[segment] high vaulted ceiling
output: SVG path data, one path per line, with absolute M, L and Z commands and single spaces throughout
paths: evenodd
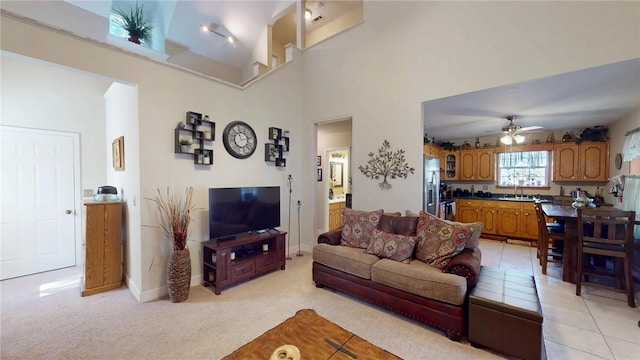
M 105 41 L 109 16 L 114 7 L 126 10 L 139 4 L 144 6 L 144 11 L 153 21 L 155 42 L 161 41 L 162 34 L 167 44 L 166 49 L 188 51 L 217 61 L 235 68 L 241 69 L 256 61 L 256 53 L 266 52 L 267 47 L 266 38 L 267 26 L 273 26 L 277 21 L 282 23 L 273 32 L 273 40 L 282 46 L 292 43 L 296 46 L 296 9 L 298 1 L 290 0 L 277 1 L 273 0 L 247 1 L 195 0 L 33 0 L 29 1 L 15 0 L 3 0 L 0 4 L 2 8 L 26 17 L 85 36 L 89 36 Z M 305 20 L 305 31 L 308 33 L 331 22 L 357 6 L 361 6 L 362 0 L 351 1 L 343 0 L 308 0 L 304 7 L 312 12 L 312 18 Z M 231 44 L 223 37 L 207 31 L 202 31 L 202 25 L 217 24 L 216 32 L 225 36 L 231 35 L 235 41 Z

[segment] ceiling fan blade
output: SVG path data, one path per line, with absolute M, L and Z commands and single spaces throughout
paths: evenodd
M 519 129 L 519 132 L 523 132 L 528 131 L 541 129 L 544 127 L 540 126 L 526 126 L 528 127 L 523 127 Z

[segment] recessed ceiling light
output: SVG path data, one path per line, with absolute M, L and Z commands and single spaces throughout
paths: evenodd
M 312 17 L 312 13 L 311 10 L 307 9 L 305 11 L 305 19 L 308 20 Z

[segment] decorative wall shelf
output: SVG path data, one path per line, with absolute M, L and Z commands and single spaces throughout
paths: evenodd
M 180 122 L 174 131 L 175 154 L 188 154 L 193 156 L 194 164 L 203 165 L 213 165 L 213 150 L 208 147 L 212 146 L 211 142 L 215 141 L 215 123 L 210 121 L 208 115 L 203 115 L 189 110 L 186 114 L 185 122 Z M 187 141 L 191 143 L 188 147 L 180 144 Z
M 284 158 L 285 152 L 289 152 L 290 148 L 290 139 L 287 135 L 289 131 L 282 131 L 282 129 L 274 127 L 270 127 L 268 137 L 271 142 L 265 144 L 265 162 L 274 162 L 276 167 L 286 167 L 286 158 Z

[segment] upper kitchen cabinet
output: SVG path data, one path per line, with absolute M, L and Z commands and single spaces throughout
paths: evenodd
M 436 157 L 440 157 L 441 155 L 441 149 L 438 145 L 431 143 L 427 144 L 423 144 L 423 151 L 425 155 L 433 156 Z
M 462 150 L 460 152 L 460 165 L 459 180 L 471 180 L 490 181 L 495 180 L 495 169 L 494 150 L 491 148 L 480 148 L 482 149 Z
M 609 155 L 609 146 L 608 142 L 585 142 L 579 144 L 571 143 L 559 143 L 554 145 L 554 160 L 553 179 L 557 182 L 604 182 L 608 181 L 608 175 L 609 167 L 608 163 Z
M 458 180 L 459 178 L 460 164 L 459 166 L 460 155 L 460 151 L 454 150 L 451 151 L 442 149 L 440 157 L 440 167 L 445 171 L 441 175 L 441 180 Z

